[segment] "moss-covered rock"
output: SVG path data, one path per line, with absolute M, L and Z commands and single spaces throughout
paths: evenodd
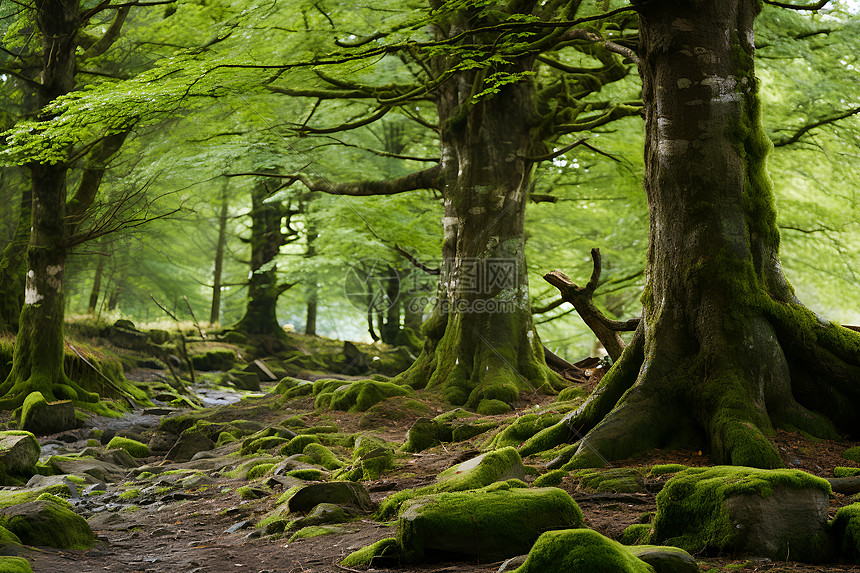
M 580 486 L 586 489 L 601 492 L 628 493 L 635 493 L 644 491 L 644 484 L 641 474 L 635 470 L 630 468 L 616 468 L 607 470 L 581 470 L 573 474 L 578 481 Z
M 12 556 L 0 557 L 0 570 L 4 573 L 33 573 L 32 569 L 28 561 L 22 557 Z
M 342 468 L 344 464 L 329 448 L 319 443 L 308 443 L 301 452 L 308 456 L 317 464 L 330 471 L 333 471 Z
M 834 477 L 839 478 L 860 476 L 860 468 L 848 467 L 835 467 L 833 473 L 834 473 Z
M 376 479 L 385 471 L 393 467 L 394 453 L 392 446 L 383 440 L 374 436 L 366 435 L 360 435 L 355 438 L 352 463 L 333 474 L 336 479 L 354 481 L 371 480 Z
M 376 567 L 394 565 L 400 560 L 399 546 L 395 537 L 388 537 L 380 540 L 368 546 L 362 548 L 348 555 L 340 564 L 345 567 L 366 566 L 371 566 Z
M 513 422 L 498 433 L 488 445 L 492 448 L 498 448 L 510 446 L 515 447 L 519 447 L 530 438 L 534 436 L 539 432 L 558 423 L 562 419 L 562 414 L 555 412 L 549 412 L 547 413 L 535 413 L 525 414 L 516 418 Z
M 411 388 L 392 383 L 372 380 L 361 380 L 353 382 L 339 380 L 322 379 L 314 382 L 313 391 L 315 397 L 315 407 L 352 412 L 363 412 L 385 399 L 397 396 L 410 396 L 413 392 Z
M 378 515 L 381 519 L 388 519 L 397 514 L 402 504 L 407 500 L 423 495 L 445 492 L 455 492 L 482 488 L 496 482 L 510 481 L 519 482 L 526 476 L 521 457 L 514 448 L 504 448 L 483 454 L 447 469 L 440 474 L 436 484 L 422 488 L 403 490 L 391 495 L 382 502 Z
M 317 436 L 309 434 L 302 434 L 293 438 L 279 449 L 279 453 L 282 455 L 293 455 L 302 453 L 305 448 L 310 444 L 321 444 L 320 440 Z
M 600 573 L 655 573 L 653 568 L 633 555 L 621 544 L 587 528 L 559 531 L 548 531 L 540 536 L 531 548 L 525 563 L 514 573 L 564 573 L 577 572 Z
M 506 414 L 512 410 L 511 406 L 507 403 L 501 400 L 495 399 L 482 399 L 478 404 L 475 411 L 479 414 L 488 416 Z
M 77 426 L 74 405 L 70 400 L 62 400 L 49 404 L 41 392 L 36 391 L 29 394 L 24 401 L 21 410 L 19 428 L 31 432 L 37 435 L 47 435 L 73 429 Z
M 147 445 L 133 439 L 116 436 L 111 439 L 107 445 L 107 449 L 122 449 L 134 458 L 142 458 L 149 457 L 151 454 Z
M 565 477 L 569 475 L 569 472 L 559 469 L 552 470 L 536 478 L 533 484 L 537 487 L 550 487 L 559 485 Z
M 680 548 L 665 546 L 638 545 L 626 548 L 631 554 L 654 568 L 655 573 L 699 573 L 699 568 L 694 558 L 688 553 Z
M 289 538 L 289 542 L 293 542 L 305 539 L 334 534 L 341 534 L 347 531 L 341 527 L 335 526 L 308 526 L 300 529 Z
M 190 357 L 192 362 L 193 367 L 197 370 L 210 371 L 227 371 L 231 369 L 236 360 L 236 352 L 228 348 L 212 348 L 200 353 L 194 354 Z
M 399 518 L 397 539 L 404 560 L 414 562 L 443 557 L 476 557 L 484 562 L 502 559 L 527 552 L 541 533 L 551 529 L 582 527 L 582 514 L 575 502 L 566 492 L 557 488 L 512 488 L 505 482 L 474 491 L 436 494 L 414 498 L 405 504 Z
M 848 460 L 853 461 L 860 464 L 860 446 L 855 446 L 847 449 L 842 453 L 842 457 Z
M 793 560 L 819 560 L 825 557 L 828 549 L 825 531 L 830 490 L 828 481 L 797 470 L 772 470 L 727 466 L 690 468 L 675 475 L 657 496 L 657 510 L 651 542 L 680 547 L 692 553 L 702 552 L 744 554 L 785 560 L 789 553 Z
M 835 540 L 838 548 L 842 556 L 846 559 L 855 563 L 860 563 L 860 503 L 855 503 L 848 506 L 840 508 L 833 520 L 829 525 L 829 529 Z
M 0 485 L 21 485 L 36 472 L 35 466 L 39 459 L 41 451 L 40 445 L 31 432 L 23 431 L 1 431 L 0 436 Z
M 0 508 L 0 525 L 16 535 L 25 545 L 40 545 L 64 549 L 73 549 L 82 550 L 91 548 L 94 542 L 94 535 L 86 520 L 66 507 L 49 500 L 38 500 L 16 505 Z
M 648 524 L 636 523 L 625 528 L 619 541 L 625 545 L 642 545 L 648 543 L 651 535 L 652 525 Z
M 21 548 L 22 544 L 18 536 L 5 528 L 0 526 L 0 555 L 16 555 Z M 1 567 L 0 571 L 4 571 Z
M 654 477 L 656 477 L 672 473 L 676 473 L 687 469 L 687 466 L 682 464 L 661 464 L 659 465 L 655 465 L 650 468 L 648 475 Z

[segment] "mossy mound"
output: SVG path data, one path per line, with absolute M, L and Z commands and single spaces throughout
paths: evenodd
M 651 467 L 648 473 L 649 476 L 656 477 L 672 473 L 676 473 L 685 470 L 688 466 L 681 464 L 662 464 L 660 465 L 655 465 Z
M 377 479 L 383 472 L 393 467 L 394 461 L 394 450 L 390 444 L 379 438 L 368 435 L 359 435 L 354 441 L 353 458 L 351 464 L 334 473 L 334 479 L 353 481 L 360 481 Z
M 856 446 L 851 448 L 847 449 L 842 453 L 842 457 L 845 459 L 856 462 L 856 463 L 860 463 L 860 446 Z
M 290 537 L 289 542 L 293 542 L 305 539 L 334 534 L 341 534 L 347 532 L 344 528 L 337 526 L 307 526 L 299 530 Z
M 835 467 L 833 472 L 835 477 L 839 478 L 848 477 L 860 476 L 860 468 L 848 467 Z
M 271 392 L 281 396 L 284 401 L 299 397 L 311 395 L 313 392 L 313 383 L 306 380 L 299 380 L 289 377 L 283 377 Z
M 107 445 L 107 449 L 121 449 L 125 451 L 133 457 L 138 458 L 150 457 L 151 453 L 147 445 L 133 439 L 116 436 L 111 439 Z
M 387 398 L 398 396 L 410 396 L 414 392 L 411 388 L 392 383 L 373 380 L 361 380 L 353 382 L 340 380 L 320 379 L 313 383 L 313 393 L 315 397 L 315 408 L 338 410 L 350 412 L 363 412 Z
M 513 422 L 498 433 L 488 445 L 488 447 L 495 448 L 505 447 L 509 446 L 518 447 L 544 429 L 554 426 L 562 419 L 563 415 L 556 412 L 549 412 L 547 413 L 535 413 L 527 414 L 517 417 Z M 534 451 L 543 451 L 541 448 Z
M 22 557 L 12 556 L 4 556 L 0 558 L 0 570 L 4 573 L 33 573 L 32 569 L 28 561 Z
M 403 490 L 391 495 L 381 503 L 378 515 L 381 519 L 388 519 L 396 515 L 403 503 L 410 499 L 423 495 L 445 492 L 453 492 L 480 489 L 496 482 L 522 483 L 525 473 L 521 458 L 514 448 L 503 448 L 496 451 L 486 453 L 456 465 L 440 473 L 436 484 L 421 488 Z
M 556 488 L 537 488 L 513 487 L 508 483 L 498 483 L 479 490 L 436 494 L 414 498 L 405 504 L 399 518 L 397 540 L 403 559 L 408 562 L 419 562 L 427 559 L 475 557 L 483 561 L 502 559 L 527 552 L 541 533 L 549 529 L 575 528 L 583 525 L 582 514 L 574 500 L 563 490 Z
M 20 417 L 19 428 L 31 432 L 37 435 L 47 435 L 73 429 L 77 426 L 77 422 L 74 405 L 71 400 L 62 400 L 49 403 L 41 392 L 35 391 L 29 393 L 25 399 L 20 411 Z
M 657 496 L 658 511 L 654 523 L 653 542 L 680 547 L 692 553 L 705 552 L 713 554 L 727 552 L 783 559 L 789 554 L 795 560 L 813 560 L 821 558 L 825 543 L 824 527 L 826 523 L 828 502 L 831 489 L 828 481 L 798 470 L 773 470 L 728 466 L 689 468 L 675 475 Z
M 308 456 L 313 459 L 314 463 L 321 466 L 330 471 L 333 471 L 342 468 L 344 464 L 329 448 L 319 443 L 308 443 L 302 451 L 303 454 Z
M 28 431 L 0 431 L 0 485 L 23 485 L 36 471 L 36 467 L 41 451 L 40 445 L 33 434 Z
M 444 442 L 458 442 L 473 438 L 498 426 L 498 422 L 491 420 L 474 419 L 473 415 L 461 409 L 456 409 L 439 415 L 432 419 L 425 417 L 415 421 L 409 431 L 407 439 L 402 448 L 403 451 L 416 453 Z
M 380 540 L 368 546 L 362 548 L 348 555 L 340 564 L 345 567 L 366 566 L 377 567 L 391 565 L 396 565 L 400 558 L 399 546 L 395 537 L 388 537 Z
M 569 472 L 559 469 L 555 470 L 552 470 L 536 478 L 532 485 L 539 487 L 546 487 L 557 486 L 561 483 L 563 479 L 569 475 Z
M 514 573 L 564 573 L 575 572 L 602 573 L 655 573 L 654 568 L 634 556 L 620 543 L 589 529 L 576 529 L 572 530 L 550 531 L 542 534 L 533 545 L 525 562 Z
M 69 549 L 85 550 L 92 547 L 95 539 L 92 531 L 86 520 L 62 505 L 49 500 L 37 500 L 21 504 L 0 508 L 0 525 L 16 535 L 24 544 Z
M 860 563 L 860 503 L 855 503 L 848 506 L 840 508 L 833 520 L 829 525 L 829 530 L 834 538 L 841 553 L 844 558 L 855 563 Z
M 643 545 L 648 543 L 651 535 L 652 525 L 648 524 L 636 523 L 625 528 L 619 540 L 623 545 Z
M 590 490 L 600 492 L 627 493 L 636 493 L 644 491 L 644 485 L 642 477 L 640 473 L 633 469 L 627 468 L 616 468 L 608 470 L 582 470 L 578 471 L 573 474 L 574 478 L 579 481 L 580 487 Z
M 233 366 L 237 359 L 235 349 L 223 348 L 211 348 L 199 353 L 192 354 L 190 357 L 193 367 L 197 370 L 210 371 L 229 371 Z

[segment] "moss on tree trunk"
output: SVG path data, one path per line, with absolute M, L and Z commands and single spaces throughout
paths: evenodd
M 534 140 L 540 141 L 532 81 L 527 79 L 502 87 L 496 96 L 475 100 L 474 95 L 483 89 L 486 71 L 470 70 L 459 72 L 440 88 L 437 103 L 441 129 L 441 176 L 444 199 L 444 228 L 443 259 L 436 306 L 425 328 L 425 347 L 415 364 L 401 378 L 414 387 L 440 388 L 445 397 L 454 404 L 488 410 L 500 409 L 516 400 L 520 391 L 551 390 L 558 380 L 545 364 L 543 350 L 531 318 L 525 257 L 524 217 L 534 164 L 526 157 Z M 480 21 L 470 21 L 465 11 L 438 25 L 438 37 L 458 33 L 470 25 L 479 26 Z M 529 71 L 534 63 L 525 57 L 505 70 L 513 74 Z M 439 75 L 450 62 L 436 61 Z
M 560 460 L 575 455 L 569 467 L 601 465 L 607 460 L 624 458 L 649 448 L 685 443 L 709 449 L 712 462 L 769 468 L 783 465 L 768 437 L 779 427 L 831 438 L 860 435 L 860 338 L 856 333 L 820 319 L 798 302 L 779 265 L 779 240 L 773 191 L 765 166 L 770 144 L 761 125 L 758 84 L 753 65 L 753 22 L 760 5 L 753 0 L 722 0 L 694 5 L 663 0 L 640 5 L 641 58 L 646 108 L 646 188 L 651 216 L 647 283 L 643 298 L 643 318 L 638 335 L 584 406 L 526 445 L 526 450 L 545 449 L 564 440 L 577 441 Z

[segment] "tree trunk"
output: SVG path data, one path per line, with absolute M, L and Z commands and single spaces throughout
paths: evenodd
M 68 378 L 63 371 L 64 347 L 63 324 L 64 317 L 63 280 L 66 257 L 66 177 L 68 163 L 61 161 L 54 164 L 29 164 L 32 188 L 32 224 L 27 255 L 28 269 L 25 287 L 25 298 L 20 317 L 11 372 L 0 388 L 0 409 L 10 409 L 21 405 L 29 392 L 40 391 L 48 401 L 65 398 L 83 401 L 96 401 L 99 395 L 87 392 Z M 57 97 L 70 92 L 74 88 L 76 36 L 79 23 L 77 3 L 54 0 L 36 0 L 36 21 L 42 37 L 43 52 L 41 82 L 37 100 L 40 109 Z
M 645 186 L 651 215 L 647 281 L 643 296 L 644 314 L 633 340 L 582 409 L 526 445 L 524 454 L 535 450 L 539 441 L 551 435 L 558 441 L 582 439 L 566 452 L 577 456 L 565 467 L 596 466 L 612 459 L 622 459 L 649 448 L 686 444 L 709 449 L 712 462 L 770 468 L 782 466 L 781 458 L 767 437 L 780 427 L 829 438 L 860 436 L 860 336 L 835 324 L 826 323 L 800 304 L 782 273 L 778 259 L 779 241 L 773 193 L 765 163 L 770 144 L 761 124 L 758 85 L 753 66 L 753 21 L 760 7 L 756 0 L 723 0 L 701 3 L 659 1 L 643 3 L 640 9 L 641 58 L 646 110 Z
M 316 336 L 318 301 L 318 286 L 316 273 L 310 272 L 307 277 L 308 284 L 306 290 L 306 320 L 304 334 L 313 336 Z M 309 216 L 307 222 L 306 245 L 305 259 L 310 259 L 316 255 L 316 249 L 314 245 L 317 235 L 317 231 L 313 220 Z M 309 215 L 310 209 L 309 203 L 305 209 L 307 215 Z
M 220 319 L 221 294 L 223 267 L 223 260 L 227 237 L 227 226 L 229 209 L 228 192 L 228 186 L 226 182 L 222 188 L 221 199 L 221 208 L 219 214 L 219 218 L 218 235 L 214 260 L 212 298 L 209 321 L 209 325 L 219 323 Z
M 533 85 L 528 79 L 502 87 L 497 95 L 474 102 L 473 96 L 482 89 L 486 71 L 460 71 L 440 88 L 437 105 L 441 128 L 441 162 L 444 202 L 443 260 L 436 307 L 425 328 L 427 338 L 421 355 L 402 378 L 413 387 L 438 387 L 449 402 L 471 408 L 493 408 L 517 400 L 520 391 L 549 390 L 557 379 L 546 366 L 541 345 L 531 318 L 524 250 L 524 216 L 533 165 L 526 157 L 532 142 L 532 130 L 538 128 L 533 106 Z M 459 12 L 448 23 L 440 24 L 437 36 L 444 38 L 461 33 L 470 26 L 481 27 L 481 21 Z M 516 73 L 531 70 L 532 62 L 527 58 L 516 65 L 507 66 L 505 71 Z M 448 66 L 451 62 L 437 61 L 436 66 Z
M 252 221 L 250 242 L 251 252 L 251 271 L 248 283 L 248 299 L 244 316 L 233 328 L 247 334 L 268 336 L 280 338 L 284 335 L 276 316 L 277 301 L 282 291 L 277 283 L 277 268 L 275 261 L 282 243 L 281 224 L 281 206 L 275 202 L 264 202 L 269 192 L 264 182 L 260 182 L 252 189 L 252 209 L 250 215 Z
M 20 192 L 20 204 L 14 237 L 5 248 L 0 256 L 0 287 L 2 291 L 0 295 L 0 332 L 17 332 L 20 315 L 24 302 L 24 296 L 26 272 L 26 255 L 30 232 L 32 211 L 32 191 L 29 185 L 22 185 Z
M 95 315 L 99 297 L 101 293 L 102 276 L 104 271 L 105 254 L 98 253 L 97 265 L 94 274 L 93 282 L 88 304 L 88 314 Z M 102 247 L 106 246 L 106 242 L 103 238 L 100 242 Z

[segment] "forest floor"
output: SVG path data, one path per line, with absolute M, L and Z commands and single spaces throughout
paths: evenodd
M 264 536 L 254 525 L 275 504 L 279 491 L 254 500 L 242 500 L 236 489 L 249 483 L 213 470 L 207 459 L 177 464 L 156 456 L 141 461 L 150 466 L 199 469 L 203 475 L 197 483 L 180 488 L 167 482 L 155 482 L 141 499 L 126 501 L 119 495 L 134 484 L 134 473 L 105 486 L 106 492 L 75 509 L 88 519 L 97 536 L 96 547 L 86 552 L 27 547 L 23 553 L 37 573 L 149 572 L 204 573 L 229 572 L 278 573 L 358 571 L 338 564 L 347 554 L 380 539 L 396 535 L 396 523 L 379 523 L 367 518 L 346 524 L 342 533 L 289 542 L 289 537 Z M 371 430 L 364 415 L 341 412 L 314 412 L 312 397 L 297 398 L 273 410 L 274 396 L 218 407 L 216 420 L 243 419 L 274 426 L 289 416 L 304 413 L 307 424 L 337 424 L 342 432 L 370 431 L 390 441 L 402 443 L 417 416 L 375 420 Z M 569 476 L 560 485 L 580 504 L 587 526 L 617 540 L 626 526 L 639 522 L 643 515 L 656 510 L 655 497 L 666 477 L 646 481 L 646 493 L 624 494 L 597 493 L 580 490 Z M 397 468 L 375 481 L 364 483 L 376 503 L 397 490 L 432 484 L 440 471 L 475 455 L 486 437 L 480 436 L 468 441 L 443 445 L 399 458 Z M 832 477 L 834 466 L 856 465 L 840 457 L 840 453 L 854 444 L 807 440 L 796 434 L 780 432 L 775 439 L 787 467 L 801 469 L 823 477 Z M 93 427 L 116 431 L 126 428 L 145 436 L 155 431 L 160 416 L 138 412 L 118 420 L 93 419 L 76 431 L 41 439 L 44 451 L 69 452 L 84 449 Z M 696 556 L 702 572 L 752 571 L 777 573 L 800 572 L 860 572 L 860 567 L 843 563 L 818 565 Z M 709 463 L 708 456 L 696 451 L 653 451 L 647 456 L 612 464 L 616 467 L 640 468 L 674 462 L 698 467 Z M 466 573 L 497 571 L 501 563 L 445 562 L 398 567 L 374 571 Z M 839 507 L 853 502 L 852 496 L 835 495 L 831 501 L 831 518 Z M 523 462 L 541 469 L 546 460 L 526 457 Z M 531 409 L 552 399 L 536 397 Z M 433 411 L 442 411 L 437 402 L 426 401 Z M 499 421 L 524 412 L 498 416 Z

